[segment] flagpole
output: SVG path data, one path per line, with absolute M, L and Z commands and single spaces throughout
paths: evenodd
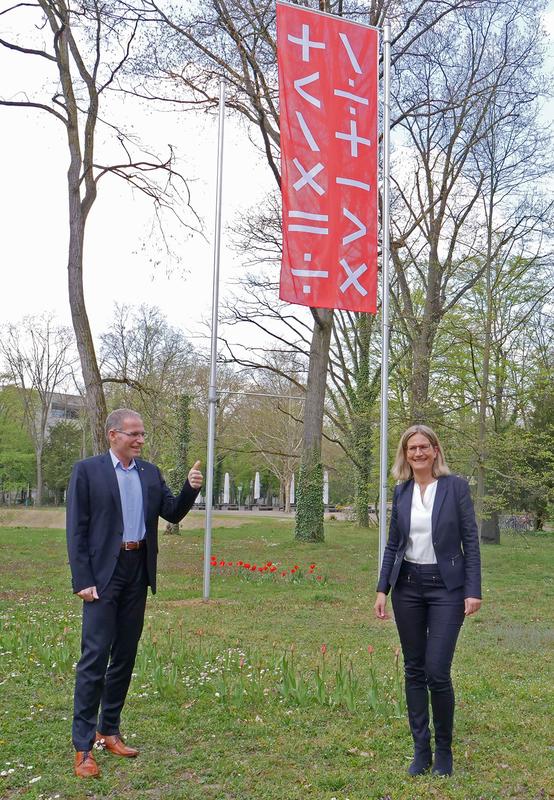
M 215 431 L 217 395 L 217 338 L 220 256 L 221 232 L 221 214 L 224 129 L 225 107 L 225 86 L 224 79 L 220 77 L 219 90 L 219 113 L 217 170 L 213 270 L 210 375 L 208 395 L 208 435 L 207 450 L 205 507 L 206 511 L 204 543 L 204 566 L 203 601 L 208 603 L 210 595 L 210 578 L 212 515 L 214 472 Z
M 381 397 L 380 432 L 380 484 L 379 507 L 379 535 L 378 568 L 380 572 L 383 559 L 387 536 L 387 508 L 388 474 L 387 442 L 388 428 L 388 392 L 389 328 L 389 273 L 390 251 L 390 24 L 386 23 L 383 29 L 383 206 L 382 229 L 382 294 L 381 303 L 382 325 Z

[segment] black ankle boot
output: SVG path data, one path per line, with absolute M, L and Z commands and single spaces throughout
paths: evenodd
M 406 681 L 406 695 L 409 723 L 414 743 L 414 757 L 408 769 L 408 774 L 414 776 L 423 774 L 429 770 L 432 762 L 432 754 L 430 742 L 428 695 L 427 689 L 423 687 L 413 687 Z
M 454 694 L 452 689 L 446 692 L 431 692 L 431 699 L 433 711 L 433 722 L 435 733 L 435 755 L 432 774 L 438 776 L 446 777 L 451 775 L 453 771 L 453 761 L 451 745 L 452 740 L 454 713 Z
M 408 768 L 408 774 L 412 776 L 424 775 L 430 769 L 432 762 L 432 752 L 430 748 L 425 751 L 415 751 L 413 760 L 412 761 Z
M 453 758 L 451 749 L 443 749 L 441 750 L 437 749 L 435 753 L 435 757 L 432 770 L 432 774 L 436 776 L 445 777 L 451 776 L 453 771 Z

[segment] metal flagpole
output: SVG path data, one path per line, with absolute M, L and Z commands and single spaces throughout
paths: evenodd
M 225 105 L 225 88 L 224 79 L 220 78 L 219 90 L 218 158 L 217 163 L 216 198 L 214 244 L 212 311 L 210 377 L 208 396 L 208 432 L 206 478 L 206 509 L 204 547 L 204 568 L 203 601 L 208 602 L 210 594 L 210 573 L 212 518 L 212 503 L 214 470 L 215 432 L 217 393 L 216 385 L 217 373 L 217 337 L 221 228 L 222 179 Z
M 389 272 L 390 250 L 390 24 L 385 24 L 383 31 L 383 206 L 382 229 L 382 296 L 381 303 L 382 325 L 381 397 L 380 430 L 380 485 L 379 508 L 379 547 L 378 570 L 381 568 L 387 536 L 387 503 L 388 481 L 387 441 L 388 427 L 388 367 L 389 345 Z

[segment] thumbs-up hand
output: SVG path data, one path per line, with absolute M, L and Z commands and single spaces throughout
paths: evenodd
M 188 474 L 188 480 L 193 489 L 197 489 L 201 488 L 203 481 L 203 476 L 200 470 L 200 466 L 201 462 L 197 460 L 192 467 Z

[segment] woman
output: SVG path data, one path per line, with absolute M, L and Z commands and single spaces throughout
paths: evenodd
M 450 669 L 459 632 L 465 616 L 475 613 L 481 606 L 480 554 L 476 521 L 467 481 L 450 473 L 436 434 L 426 425 L 414 425 L 402 434 L 392 471 L 393 477 L 402 482 L 395 486 L 388 542 L 385 549 L 374 608 L 377 618 L 386 620 L 386 596 L 392 587 L 392 603 L 404 658 L 406 695 L 409 723 L 414 742 L 414 757 L 408 769 L 410 775 L 421 775 L 433 765 L 433 775 L 450 776 L 453 769 L 451 744 L 454 712 L 454 694 L 450 674 Z M 428 690 L 430 691 L 435 739 L 435 757 L 433 762 L 429 724 Z

